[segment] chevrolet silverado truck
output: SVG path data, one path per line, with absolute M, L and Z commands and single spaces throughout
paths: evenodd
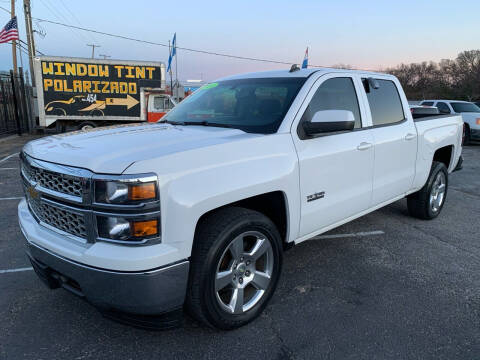
M 419 219 L 433 219 L 439 215 L 446 200 L 449 173 L 456 169 L 462 150 L 462 119 L 459 115 L 413 118 L 400 83 L 395 77 L 387 74 L 329 69 L 299 69 L 292 69 L 232 76 L 205 85 L 169 112 L 162 123 L 107 127 L 51 136 L 28 142 L 21 152 L 21 173 L 26 197 L 18 205 L 19 224 L 26 239 L 28 256 L 39 277 L 51 288 L 61 287 L 84 298 L 110 317 L 136 325 L 148 327 L 152 318 L 180 314 L 185 310 L 205 325 L 229 330 L 243 325 L 258 317 L 272 296 L 279 280 L 284 250 L 407 196 L 409 213 Z

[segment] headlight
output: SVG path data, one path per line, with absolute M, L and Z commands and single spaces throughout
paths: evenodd
M 160 222 L 159 218 L 145 219 L 132 219 L 120 217 L 98 216 L 97 218 L 98 232 L 99 237 L 108 240 L 136 243 L 159 237 L 160 235 Z
M 145 178 L 118 180 L 95 180 L 95 202 L 107 204 L 137 204 L 143 202 L 149 202 L 158 200 L 157 180 L 149 181 L 153 177 L 147 177 Z
M 156 243 L 161 240 L 160 213 L 160 207 L 158 183 L 158 177 L 154 174 L 141 174 L 137 175 L 95 175 L 93 189 L 94 195 L 92 207 L 100 210 L 95 211 L 97 230 L 97 240 L 114 242 L 121 244 L 149 244 Z

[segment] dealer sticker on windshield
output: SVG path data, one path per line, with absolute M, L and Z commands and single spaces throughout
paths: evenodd
M 205 85 L 204 86 L 200 88 L 200 90 L 204 90 L 216 87 L 218 86 L 218 82 L 213 82 L 215 83 L 212 83 Z

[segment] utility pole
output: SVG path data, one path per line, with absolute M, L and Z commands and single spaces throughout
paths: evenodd
M 35 82 L 33 60 L 36 55 L 34 37 L 33 32 L 31 12 L 30 0 L 24 0 L 24 9 L 26 29 L 27 39 L 28 51 L 30 71 L 31 76 L 32 86 L 35 87 Z
M 16 40 L 12 40 L 12 54 L 13 70 L 13 74 L 16 75 L 17 75 L 17 65 L 16 46 Z M 11 18 L 14 18 L 15 16 L 15 0 L 11 0 Z M 18 22 L 17 24 L 17 30 L 18 28 Z
M 174 43 L 175 49 L 175 62 L 176 80 L 176 85 L 177 89 L 176 94 L 177 95 L 176 98 L 177 103 L 179 103 L 179 90 L 178 73 L 178 60 L 177 62 L 178 55 L 177 50 L 177 46 L 176 35 L 175 38 L 175 45 Z
M 100 54 L 99 55 L 101 58 L 102 56 L 104 60 L 111 57 L 110 55 Z
M 95 56 L 94 57 L 95 52 L 95 48 L 97 47 L 101 47 L 100 45 L 92 44 L 87 44 L 87 46 L 91 46 L 92 48 L 92 60 Z

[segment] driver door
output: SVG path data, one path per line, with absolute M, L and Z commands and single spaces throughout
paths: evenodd
M 358 97 L 360 80 L 350 74 L 335 73 L 321 76 L 313 86 L 299 112 L 300 118 L 295 129 L 294 139 L 299 161 L 301 204 L 300 237 L 314 235 L 367 209 L 371 201 L 373 180 L 374 151 L 372 134 L 369 130 L 364 128 L 369 126 L 363 103 Z M 302 130 L 302 122 L 310 121 L 314 113 L 323 110 L 349 110 L 355 115 L 355 130 L 335 133 L 326 133 L 313 137 L 307 137 Z

